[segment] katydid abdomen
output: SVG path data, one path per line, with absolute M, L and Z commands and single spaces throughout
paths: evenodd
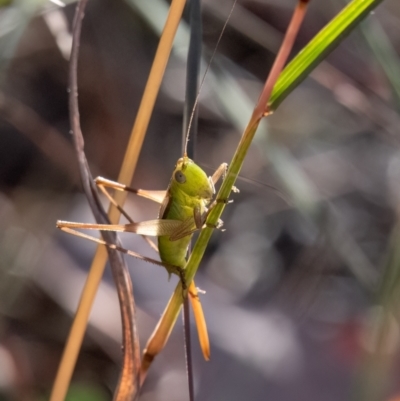
M 172 235 L 162 236 L 158 237 L 158 245 L 161 260 L 167 264 L 184 268 L 186 263 L 186 259 L 187 249 L 191 239 L 193 230 L 201 227 L 202 223 L 201 219 L 206 211 L 206 207 L 215 192 L 212 184 L 203 170 L 187 157 L 179 159 L 176 166 L 169 185 L 165 201 L 161 207 L 159 218 L 165 220 L 177 220 L 182 221 L 182 229 Z

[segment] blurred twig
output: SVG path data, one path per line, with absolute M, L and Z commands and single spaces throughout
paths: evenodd
M 16 48 L 26 28 L 30 21 L 36 14 L 45 1 L 46 0 L 33 0 L 29 1 L 23 0 L 14 0 L 11 5 L 1 12 L 0 17 L 0 84 L 5 77 L 5 73 L 9 63 L 12 58 Z
M 74 162 L 76 157 L 70 142 L 67 141 L 59 131 L 49 124 L 31 108 L 25 105 L 19 101 L 8 96 L 4 93 L 0 91 L 0 116 L 6 121 L 13 126 L 29 139 L 42 153 L 65 173 L 73 184 L 78 185 L 80 182 L 78 171 Z
M 397 101 L 397 105 L 400 106 L 400 67 L 399 58 L 393 46 L 390 42 L 384 30 L 379 21 L 375 18 L 371 18 L 360 25 L 361 31 L 374 54 L 375 54 L 377 62 L 379 63 L 387 78 L 391 86 Z
M 365 351 L 363 364 L 361 366 L 361 373 L 356 390 L 356 400 L 369 401 L 375 401 L 382 400 L 387 392 L 389 385 L 389 375 L 390 367 L 393 366 L 395 355 L 393 351 L 393 343 L 399 341 L 399 314 L 400 267 L 400 225 L 398 220 L 392 231 L 386 254 L 383 273 L 378 291 L 376 314 L 370 317 L 369 325 L 365 329 L 365 336 L 369 344 L 369 349 Z
M 285 188 L 290 195 L 295 207 L 315 225 L 327 239 L 352 273 L 366 289 L 372 293 L 376 291 L 378 276 L 375 270 L 361 249 L 351 235 L 342 227 L 338 226 L 333 208 L 328 204 L 318 202 L 318 190 L 308 178 L 299 165 L 290 154 L 272 140 L 266 140 L 263 144 L 263 148 Z M 261 144 L 259 138 L 257 143 Z

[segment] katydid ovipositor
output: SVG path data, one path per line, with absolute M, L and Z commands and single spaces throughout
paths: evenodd
M 193 233 L 204 226 L 209 209 L 207 209 L 215 192 L 214 185 L 226 170 L 226 163 L 221 164 L 212 177 L 208 177 L 200 167 L 185 155 L 177 161 L 167 191 L 157 191 L 137 190 L 115 182 L 100 177 L 96 179 L 96 183 L 111 202 L 115 203 L 104 187 L 132 192 L 161 204 L 158 219 L 134 223 L 124 211 L 120 208 L 123 213 L 132 223 L 126 224 L 111 225 L 78 223 L 62 221 L 57 221 L 57 227 L 67 232 L 105 245 L 140 259 L 165 267 L 169 274 L 175 273 L 181 278 L 183 287 L 187 287 L 184 281 L 184 269 L 186 262 L 187 250 Z M 158 246 L 161 262 L 107 243 L 101 240 L 73 230 L 77 228 L 127 232 L 131 232 L 146 236 L 158 236 Z M 209 360 L 210 350 L 208 336 L 203 313 L 194 282 L 189 285 L 188 291 L 193 309 L 201 347 L 205 359 Z

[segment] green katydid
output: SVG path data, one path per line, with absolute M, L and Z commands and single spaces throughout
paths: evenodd
M 203 311 L 194 281 L 191 282 L 187 292 L 184 276 L 184 270 L 188 248 L 194 232 L 203 228 L 209 213 L 216 202 L 228 202 L 220 199 L 210 202 L 215 193 L 215 185 L 218 181 L 227 172 L 227 164 L 223 163 L 219 166 L 212 176 L 208 177 L 204 171 L 187 156 L 187 151 L 190 129 L 197 105 L 201 89 L 212 60 L 216 52 L 215 48 L 202 80 L 192 111 L 189 121 L 186 134 L 184 155 L 177 162 L 168 187 L 166 191 L 160 191 L 136 190 L 125 185 L 99 177 L 95 181 L 99 188 L 108 199 L 131 223 L 123 225 L 119 224 L 112 225 L 91 224 L 57 221 L 57 227 L 64 231 L 115 249 L 142 260 L 165 267 L 169 275 L 173 273 L 180 277 L 184 291 L 183 296 L 189 295 L 196 323 L 201 348 L 205 359 L 210 360 L 210 348 L 207 329 Z M 106 242 L 100 239 L 76 231 L 77 228 L 126 232 L 131 232 L 142 235 L 151 246 L 159 252 L 161 262 L 155 260 Z M 121 191 L 131 192 L 154 201 L 160 204 L 158 219 L 136 223 L 128 215 L 115 201 L 107 191 L 106 187 Z M 235 5 L 235 1 L 218 40 L 217 46 L 226 27 Z M 158 248 L 149 240 L 146 236 L 158 236 Z M 220 220 L 214 228 L 219 228 L 223 225 Z M 238 191 L 234 186 L 233 191 Z
M 208 214 L 214 203 L 210 203 L 215 192 L 214 186 L 220 178 L 226 171 L 227 165 L 223 162 L 212 176 L 208 177 L 204 171 L 185 155 L 178 160 L 174 170 L 167 191 L 159 191 L 137 190 L 101 177 L 96 178 L 96 183 L 109 200 L 115 204 L 105 187 L 132 192 L 161 204 L 158 219 L 134 223 L 121 207 L 120 210 L 131 222 L 127 224 L 108 225 L 79 223 L 62 221 L 57 221 L 57 227 L 67 232 L 105 245 L 121 251 L 137 258 L 165 267 L 170 275 L 175 274 L 181 277 L 183 289 L 185 287 L 183 271 L 186 263 L 187 250 L 193 233 L 203 227 Z M 158 246 L 161 262 L 107 243 L 101 240 L 76 231 L 77 228 L 126 232 L 131 232 L 145 236 L 158 236 Z M 210 355 L 210 348 L 204 316 L 195 285 L 192 281 L 189 287 L 188 292 L 193 309 L 201 347 L 204 356 L 207 361 Z M 222 226 L 221 221 L 216 228 Z

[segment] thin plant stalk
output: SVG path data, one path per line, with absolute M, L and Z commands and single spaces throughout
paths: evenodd
M 187 58 L 186 79 L 186 87 L 183 124 L 182 129 L 182 155 L 185 152 L 186 136 L 190 136 L 191 140 L 190 145 L 187 150 L 188 155 L 193 161 L 195 157 L 198 120 L 198 112 L 197 108 L 194 110 L 198 88 L 198 83 L 200 71 L 202 44 L 202 26 L 200 0 L 190 0 L 189 4 L 190 26 L 190 38 Z M 182 316 L 183 322 L 184 340 L 184 344 L 186 360 L 186 366 L 188 385 L 189 401 L 194 401 L 194 380 L 190 318 L 190 305 L 189 298 L 185 297 L 183 305 L 183 312 Z M 189 128 L 192 110 L 194 114 L 193 122 Z M 191 243 L 187 252 L 190 254 L 191 248 Z M 201 332 L 199 331 L 199 338 L 201 344 Z

